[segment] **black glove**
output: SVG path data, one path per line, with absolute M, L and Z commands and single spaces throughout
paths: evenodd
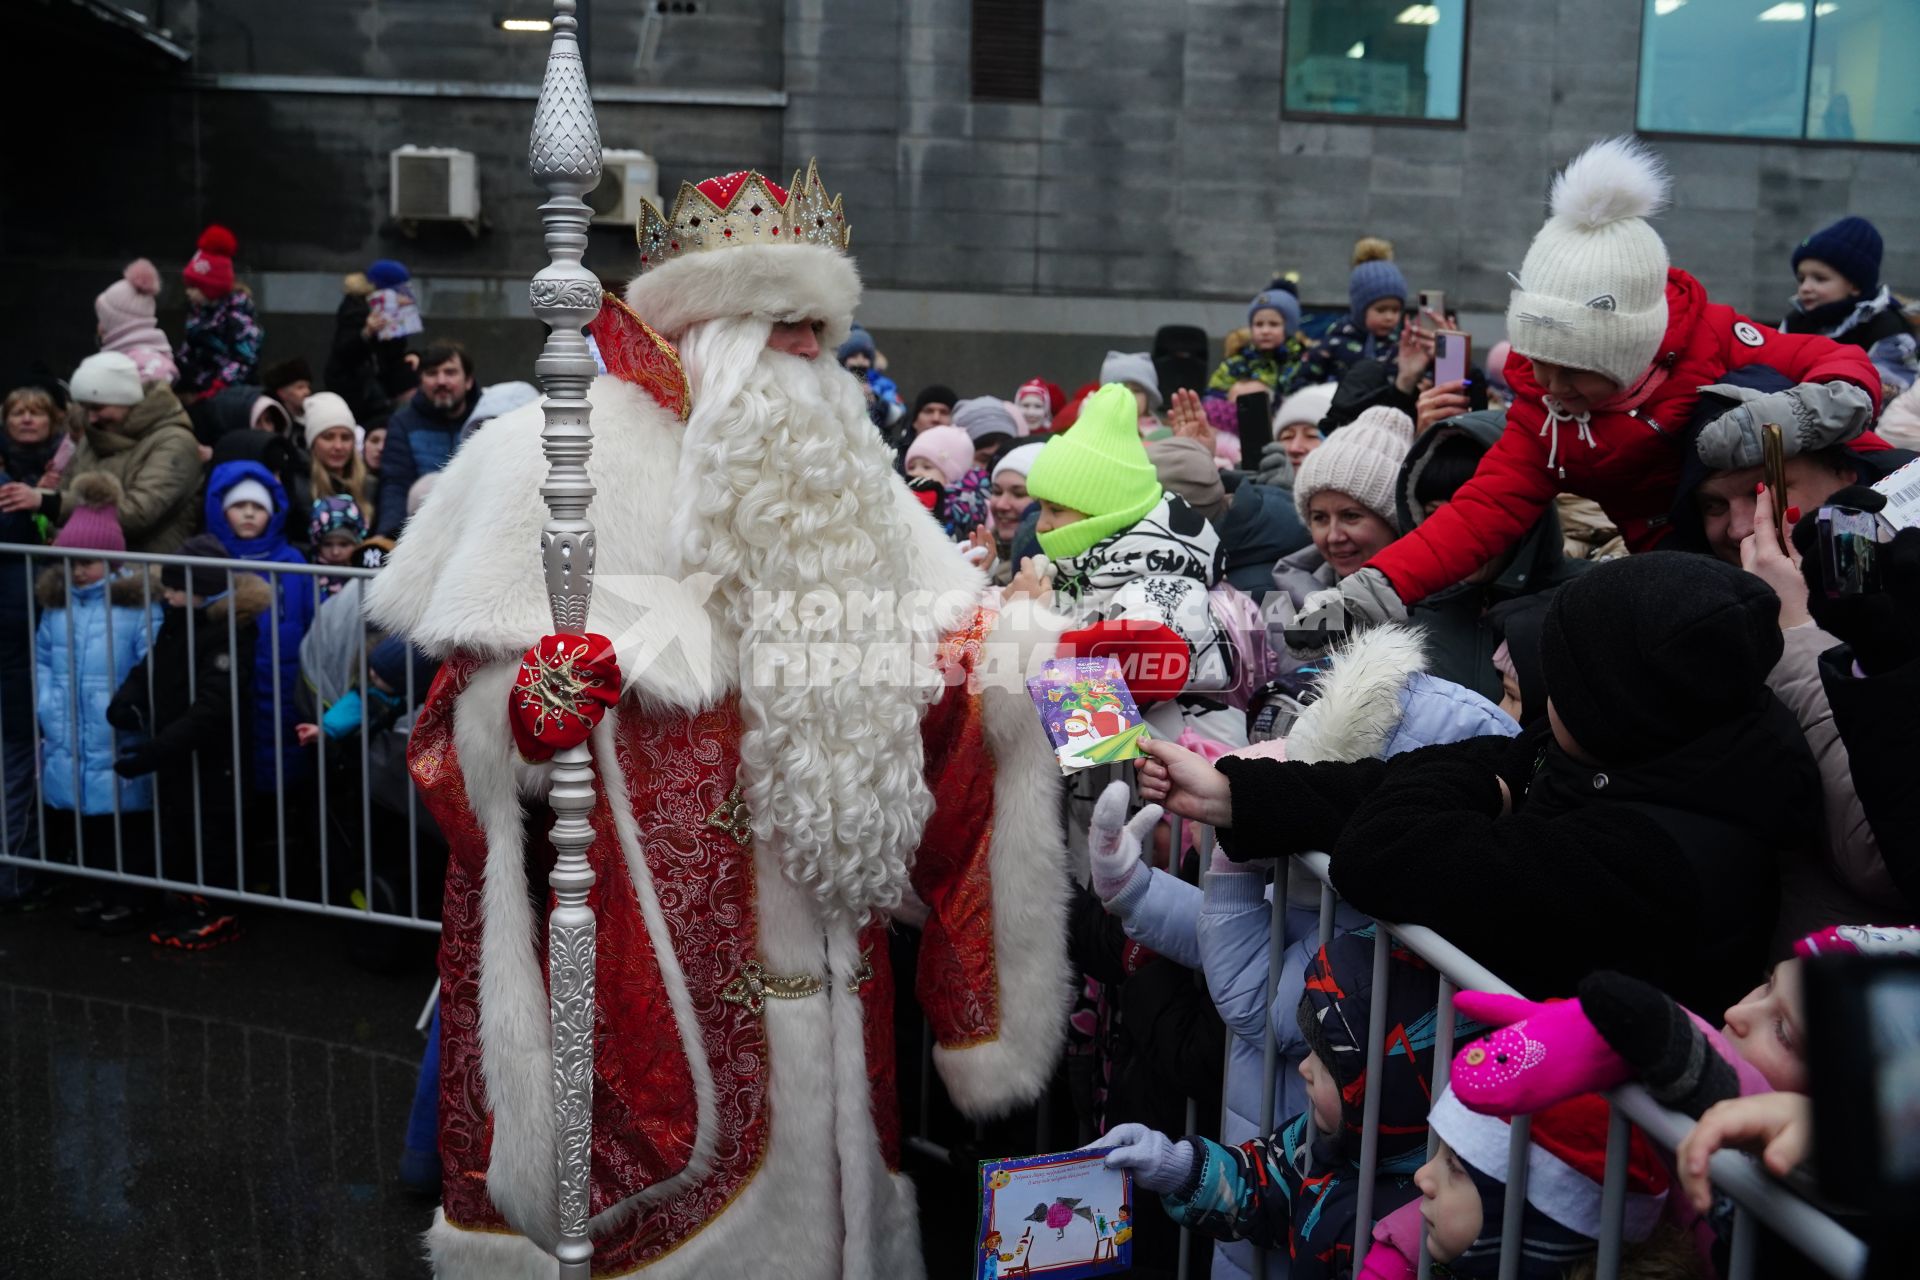
M 109 703 L 105 717 L 110 726 L 120 730 L 132 732 L 141 730 L 145 727 L 143 709 L 135 700 L 116 698 Z
M 1854 658 L 1868 675 L 1885 674 L 1920 656 L 1920 528 L 1901 529 L 1892 541 L 1876 548 L 1881 572 L 1881 590 L 1865 595 L 1829 597 L 1818 542 L 1816 513 L 1810 511 L 1795 527 L 1793 538 L 1808 588 L 1808 608 L 1817 625 L 1851 647 Z M 1878 513 L 1885 505 L 1884 496 L 1866 485 L 1853 485 L 1836 492 L 1824 504 Z
M 123 778 L 132 779 L 153 773 L 160 766 L 162 753 L 156 743 L 146 742 L 123 750 L 113 766 L 115 772 Z

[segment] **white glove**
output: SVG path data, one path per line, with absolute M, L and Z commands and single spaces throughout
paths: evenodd
M 1781 426 L 1785 457 L 1791 457 L 1850 440 L 1866 430 L 1875 409 L 1868 392 L 1853 384 L 1839 380 L 1822 383 L 1803 383 L 1779 392 L 1763 392 L 1730 384 L 1713 384 L 1700 391 L 1739 402 L 1700 430 L 1695 449 L 1706 466 L 1721 471 L 1762 466 L 1765 460 L 1760 427 L 1767 422 Z
M 1128 822 L 1125 814 L 1132 790 L 1124 781 L 1110 782 L 1097 801 L 1089 832 L 1092 887 L 1103 903 L 1112 902 L 1137 876 L 1147 874 L 1141 866 L 1142 847 L 1164 812 L 1160 805 L 1147 805 Z
M 1177 1191 L 1191 1173 L 1195 1154 L 1192 1144 L 1184 1139 L 1176 1142 L 1159 1132 L 1137 1123 L 1128 1123 L 1116 1127 L 1088 1147 L 1115 1147 L 1106 1156 L 1103 1162 L 1106 1168 L 1131 1170 L 1138 1185 L 1149 1191 L 1163 1194 Z

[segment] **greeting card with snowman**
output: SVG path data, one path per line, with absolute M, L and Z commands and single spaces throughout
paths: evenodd
M 1017 1276 L 1045 1276 L 1060 1279 L 1116 1274 L 1131 1268 L 1132 1209 L 1131 1178 L 1125 1170 L 1108 1170 L 1103 1162 L 1111 1147 L 980 1163 L 980 1209 L 976 1239 L 977 1277 L 987 1280 Z
M 1139 742 L 1148 732 L 1115 657 L 1054 658 L 1043 665 L 1040 673 L 1027 681 L 1027 687 L 1052 742 L 1063 771 L 1069 773 L 1095 766 L 1143 757 Z

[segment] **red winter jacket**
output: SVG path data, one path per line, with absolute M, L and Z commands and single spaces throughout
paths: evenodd
M 1684 459 L 1684 432 L 1701 388 L 1721 381 L 1727 370 L 1762 363 L 1797 382 L 1849 381 L 1865 388 L 1879 404 L 1880 378 L 1864 351 L 1814 335 L 1789 335 L 1755 325 L 1727 306 L 1709 302 L 1703 286 L 1685 271 L 1670 268 L 1667 289 L 1670 322 L 1650 377 L 1662 379 L 1641 406 L 1631 411 L 1595 409 L 1590 418 L 1591 445 L 1581 438 L 1576 422 L 1558 423 L 1556 443 L 1541 431 L 1548 417 L 1528 359 L 1514 352 L 1505 370 L 1515 395 L 1501 437 L 1449 503 L 1370 560 L 1407 605 L 1458 582 L 1516 544 L 1560 491 L 1595 500 L 1619 529 L 1632 551 L 1646 551 L 1665 534 Z

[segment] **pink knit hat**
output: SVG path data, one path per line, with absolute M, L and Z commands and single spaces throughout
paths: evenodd
M 959 483 L 973 466 L 975 447 L 968 432 L 956 426 L 938 426 L 921 432 L 908 448 L 905 461 L 909 463 L 918 458 L 924 458 L 934 463 L 941 472 L 946 484 L 950 487 Z
M 117 513 L 123 487 L 110 475 L 103 472 L 88 472 L 76 478 L 71 489 L 71 496 L 77 507 L 55 539 L 53 546 L 113 553 L 126 552 L 127 546 Z
M 140 257 L 125 267 L 122 278 L 97 295 L 94 304 L 103 346 L 113 350 L 110 344 L 124 332 L 154 327 L 156 312 L 156 299 L 161 283 L 160 275 L 152 262 Z

